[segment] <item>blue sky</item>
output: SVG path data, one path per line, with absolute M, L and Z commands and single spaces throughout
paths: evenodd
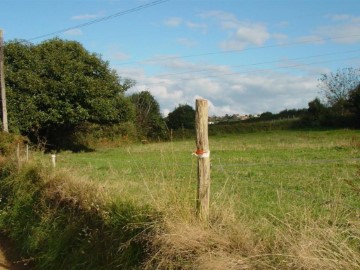
M 4 32 L 4 40 L 22 39 L 37 43 L 56 36 L 64 39 L 80 41 L 88 51 L 97 53 L 115 69 L 121 77 L 128 77 L 136 80 L 137 84 L 129 93 L 145 90 L 149 90 L 159 102 L 164 116 L 180 104 L 189 104 L 193 106 L 195 99 L 201 97 L 210 100 L 210 115 L 241 114 L 253 114 L 269 111 L 276 113 L 284 109 L 303 108 L 317 96 L 321 97 L 318 80 L 322 73 L 335 72 L 339 69 L 349 67 L 360 68 L 360 0 L 354 0 L 247 0 L 166 0 L 162 1 L 146 0 L 0 0 L 0 27 Z M 82 27 L 76 26 L 122 12 L 125 14 Z M 37 37 L 68 28 L 72 29 L 57 34 L 39 38 Z

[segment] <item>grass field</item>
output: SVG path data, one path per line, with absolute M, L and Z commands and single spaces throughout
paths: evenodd
M 112 269 L 115 263 L 120 270 L 122 265 L 136 266 L 128 269 L 286 269 L 290 270 L 305 269 L 360 269 L 360 132 L 349 130 L 334 130 L 330 131 L 274 131 L 210 137 L 211 161 L 211 194 L 210 219 L 208 223 L 199 222 L 195 217 L 195 201 L 197 177 L 197 158 L 191 155 L 195 148 L 195 140 L 191 140 L 146 144 L 129 144 L 118 148 L 98 149 L 94 152 L 82 153 L 61 152 L 57 156 L 56 170 L 51 170 L 50 156 L 34 153 L 43 166 L 27 164 L 16 179 L 11 177 L 6 180 L 18 195 L 3 222 L 9 228 L 15 227 L 21 239 L 26 239 L 27 247 L 38 253 L 40 265 L 45 269 L 69 261 L 75 265 L 70 269 L 84 269 L 82 265 L 94 265 L 85 269 Z M 11 192 L 4 186 L 4 192 Z M 34 206 L 34 200 L 41 210 Z
M 250 218 L 257 218 L 271 214 L 282 217 L 296 208 L 306 209 L 316 216 L 337 205 L 350 209 L 356 209 L 360 204 L 360 198 L 350 183 L 358 183 L 360 163 L 360 132 L 347 130 L 340 131 L 296 132 L 287 131 L 246 134 L 210 138 L 211 157 L 212 207 L 233 203 L 238 216 L 246 215 Z M 197 159 L 191 154 L 195 147 L 195 142 L 187 140 L 174 142 L 139 145 L 131 145 L 115 149 L 102 149 L 95 152 L 74 154 L 70 153 L 62 153 L 58 155 L 58 167 L 69 168 L 79 174 L 105 185 L 113 186 L 123 196 L 151 204 L 161 201 L 169 202 L 175 199 L 194 206 L 197 175 Z

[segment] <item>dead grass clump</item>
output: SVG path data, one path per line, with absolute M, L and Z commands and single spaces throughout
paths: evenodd
M 55 175 L 53 175 L 51 181 L 47 182 L 44 191 L 45 192 L 44 197 L 49 201 L 53 202 L 55 207 L 64 207 L 70 209 L 94 212 L 101 214 L 100 210 L 104 208 L 104 198 L 106 195 L 106 191 L 103 186 L 94 184 L 94 183 L 85 179 L 78 178 L 73 178 L 69 172 L 63 170 Z
M 311 226 L 304 228 L 295 235 L 283 240 L 288 241 L 290 247 L 289 254 L 292 255 L 292 259 L 295 269 L 322 269 L 326 270 L 351 269 L 360 269 L 360 258 L 359 254 L 360 240 L 360 235 L 351 227 L 343 228 L 334 226 L 325 228 L 314 222 Z
M 249 226 L 235 219 L 230 210 L 221 212 L 215 211 L 208 225 L 199 221 L 190 213 L 184 219 L 184 213 L 180 216 L 175 212 L 173 216 L 167 216 L 162 226 L 158 228 L 152 241 L 152 245 L 149 258 L 144 265 L 144 269 L 219 269 L 253 269 L 251 261 L 246 259 L 264 251 L 261 241 L 256 241 L 257 237 L 252 231 Z

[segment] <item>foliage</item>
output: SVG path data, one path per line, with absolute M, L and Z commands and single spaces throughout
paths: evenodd
M 23 134 L 28 134 L 31 138 L 48 140 L 59 131 L 63 133 L 70 133 L 80 124 L 87 122 L 103 124 L 114 124 L 131 120 L 134 115 L 133 107 L 129 100 L 124 96 L 125 91 L 132 86 L 132 82 L 128 80 L 121 81 L 115 71 L 109 68 L 109 64 L 101 59 L 98 55 L 90 53 L 84 49 L 80 43 L 73 41 L 66 41 L 58 39 L 52 39 L 36 45 L 21 41 L 12 41 L 5 45 L 6 82 L 8 97 L 8 105 L 10 126 L 13 130 L 17 129 Z
M 340 69 L 335 73 L 323 74 L 319 80 L 320 82 L 319 86 L 322 90 L 325 98 L 326 103 L 324 104 L 317 98 L 310 102 L 307 113 L 303 115 L 301 121 L 304 126 L 312 127 L 316 126 L 321 127 L 351 127 L 349 128 L 359 127 L 360 112 L 359 108 L 360 100 L 359 96 L 360 76 L 360 69 L 348 68 Z
M 355 119 L 358 124 L 360 123 L 360 82 L 359 85 L 357 87 L 350 91 L 349 98 L 349 103 L 348 101 L 349 106 L 349 110 L 355 115 Z
M 326 106 L 322 104 L 318 97 L 308 103 L 309 108 L 308 109 L 308 113 L 312 115 L 316 118 L 318 119 L 324 112 L 326 110 Z
M 322 90 L 325 97 L 328 105 L 334 110 L 342 115 L 346 113 L 347 102 L 349 98 L 350 92 L 357 87 L 360 83 L 360 69 L 352 68 L 344 68 L 339 70 L 335 73 L 331 72 L 330 74 L 322 74 L 319 80 L 320 81 L 319 86 Z
M 300 128 L 298 119 L 284 119 L 282 120 L 262 121 L 256 120 L 258 121 L 246 121 L 228 122 L 224 122 L 217 124 L 209 126 L 209 135 L 221 135 L 226 136 L 232 134 L 239 134 L 259 132 L 273 131 L 282 130 L 291 130 Z
M 329 117 L 329 109 L 321 102 L 319 98 L 315 98 L 315 99 L 309 102 L 308 104 L 308 108 L 306 114 L 304 115 L 303 116 L 301 120 L 303 125 L 311 127 L 323 125 L 325 122 Z
M 138 130 L 142 137 L 151 139 L 164 138 L 166 133 L 166 124 L 160 112 L 160 107 L 158 103 L 149 91 L 143 91 L 139 93 L 135 93 L 130 96 L 130 99 L 135 106 L 136 116 L 135 122 Z
M 23 144 L 25 141 L 26 143 L 26 138 L 22 137 L 18 135 L 5 132 L 0 132 L 0 158 L 1 156 L 5 157 L 15 153 L 18 144 Z
M 81 145 L 88 146 L 89 149 L 93 149 L 101 147 L 118 147 L 125 144 L 136 141 L 138 136 L 137 134 L 137 130 L 133 122 L 127 122 L 111 125 L 104 125 L 85 123 L 78 128 L 74 134 L 72 142 L 77 142 Z
M 270 120 L 274 119 L 273 113 L 269 112 L 265 112 L 261 114 L 260 117 L 261 118 L 264 120 Z
M 176 130 L 181 128 L 186 129 L 194 129 L 195 127 L 195 111 L 191 106 L 186 104 L 182 105 L 180 104 L 179 106 L 174 109 L 174 111 L 170 112 L 168 115 L 167 120 L 167 124 L 168 128 Z

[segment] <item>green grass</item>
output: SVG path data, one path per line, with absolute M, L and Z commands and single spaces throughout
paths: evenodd
M 296 207 L 308 207 L 316 216 L 327 209 L 329 204 L 340 204 L 351 210 L 360 205 L 359 197 L 347 182 L 357 182 L 360 159 L 360 131 L 338 130 L 336 131 L 290 131 L 254 133 L 210 138 L 211 160 L 212 202 L 216 204 L 225 200 L 230 200 L 237 205 L 236 209 L 238 214 L 256 218 L 268 214 L 284 215 Z M 195 147 L 194 141 L 188 140 L 174 142 L 137 145 L 114 149 L 101 149 L 95 152 L 74 154 L 67 152 L 58 154 L 58 167 L 72 168 L 77 174 L 85 175 L 94 181 L 120 188 L 122 196 L 127 196 L 149 203 L 157 198 L 167 199 L 166 189 L 170 186 L 190 200 L 194 200 L 197 174 L 197 159 L 191 154 Z
M 360 159 L 360 132 L 351 130 L 334 130 L 330 131 L 275 131 L 210 137 L 211 161 L 211 199 L 209 224 L 203 224 L 195 219 L 195 203 L 197 176 L 197 158 L 191 155 L 195 148 L 195 140 L 188 140 L 148 144 L 133 144 L 111 149 L 99 149 L 95 152 L 79 153 L 62 152 L 57 155 L 57 168 L 51 171 L 50 155 L 34 154 L 48 169 L 30 168 L 8 177 L 4 168 L 2 172 L 6 185 L 1 187 L 6 194 L 15 193 L 14 200 L 11 195 L 4 196 L 10 200 L 0 216 L 0 226 L 8 224 L 5 228 L 27 243 L 26 248 L 38 254 L 34 257 L 43 269 L 57 269 L 67 263 L 70 269 L 121 269 L 125 265 L 130 269 L 313 269 L 360 269 L 360 183 L 359 179 Z

